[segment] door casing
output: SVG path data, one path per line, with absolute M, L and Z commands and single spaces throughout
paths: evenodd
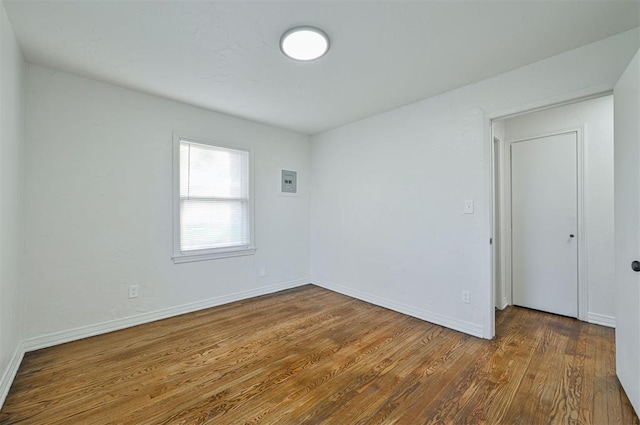
M 501 142 L 502 159 L 500 181 L 498 185 L 501 191 L 500 196 L 499 232 L 500 260 L 502 284 L 507 293 L 503 294 L 508 304 L 513 304 L 512 291 L 512 249 L 511 240 L 512 236 L 511 209 L 511 144 L 527 140 L 571 133 L 576 133 L 577 146 L 577 226 L 578 236 L 577 244 L 578 256 L 577 263 L 578 311 L 577 318 L 582 321 L 588 321 L 588 282 L 586 249 L 588 236 L 585 224 L 584 195 L 586 191 L 586 182 L 584 176 L 585 161 L 584 150 L 584 126 L 563 128 L 552 132 L 542 132 L 532 137 L 525 139 L 506 140 Z

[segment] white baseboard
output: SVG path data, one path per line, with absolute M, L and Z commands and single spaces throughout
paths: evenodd
M 483 338 L 483 326 L 469 322 L 463 321 L 415 307 L 410 306 L 391 300 L 340 285 L 321 279 L 312 279 L 311 282 L 315 285 L 376 305 L 408 315 L 432 323 L 471 335 L 476 337 Z
M 508 301 L 506 297 L 504 297 L 500 300 L 500 304 L 496 306 L 499 310 L 503 310 L 509 305 Z
M 304 285 L 309 283 L 309 279 L 300 279 L 249 290 L 212 298 L 155 311 L 148 312 L 127 317 L 77 328 L 29 338 L 23 341 L 24 352 L 27 352 L 107 333 L 159 320 L 229 303 L 276 292 Z
M 589 312 L 587 315 L 587 322 L 599 325 L 608 327 L 615 328 L 616 323 L 616 319 L 612 316 Z
M 12 384 L 18 371 L 20 365 L 24 356 L 25 352 L 22 342 L 19 342 L 6 370 L 5 371 L 0 380 L 0 410 L 3 406 Z

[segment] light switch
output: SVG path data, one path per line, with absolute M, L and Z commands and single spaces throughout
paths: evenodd
M 464 202 L 464 214 L 473 214 L 474 212 L 474 202 L 473 200 L 469 200 Z

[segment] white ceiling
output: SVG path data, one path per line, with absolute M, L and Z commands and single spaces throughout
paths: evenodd
M 31 1 L 3 0 L 27 62 L 104 81 L 218 111 L 309 134 L 314 134 L 459 87 L 615 34 L 640 25 L 640 1 L 585 0 L 505 1 L 478 0 L 474 1 L 239 1 Z M 317 61 L 305 63 L 291 61 L 279 52 L 279 36 L 290 27 L 306 24 L 323 28 L 331 38 L 331 52 Z

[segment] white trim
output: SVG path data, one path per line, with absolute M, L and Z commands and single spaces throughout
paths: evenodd
M 502 297 L 500 304 L 497 306 L 496 307 L 500 310 L 504 310 L 509 304 L 508 300 L 506 296 Z
M 484 212 L 489 222 L 487 228 L 488 232 L 484 235 L 488 248 L 488 262 L 489 266 L 486 280 L 488 283 L 488 287 L 484 294 L 480 291 L 481 306 L 484 306 L 483 310 L 482 333 L 480 337 L 492 340 L 495 335 L 495 273 L 495 244 L 490 243 L 491 238 L 494 238 L 494 224 L 495 220 L 493 207 L 495 186 L 494 181 L 494 154 L 493 129 L 492 122 L 486 119 L 486 115 L 484 115 L 483 124 L 484 137 L 491 140 L 491 144 L 483 146 L 483 156 L 485 187 L 484 196 L 487 201 L 483 203 Z M 482 294 L 487 298 L 482 300 Z
M 254 247 L 247 247 L 249 248 L 244 248 L 232 250 L 226 250 L 215 253 L 193 254 L 185 254 L 178 256 L 172 256 L 172 259 L 175 264 L 216 259 L 242 256 L 251 255 L 255 254 L 256 248 Z
M 312 284 L 319 286 L 332 291 L 336 292 L 382 307 L 404 314 L 438 325 L 442 326 L 474 336 L 480 338 L 484 337 L 484 330 L 482 325 L 477 324 L 456 319 L 426 310 L 410 306 L 385 298 L 350 288 L 322 279 L 312 279 Z
M 523 105 L 511 107 L 488 114 L 488 118 L 492 121 L 502 120 L 532 113 L 581 102 L 606 96 L 613 94 L 613 89 L 608 85 L 599 85 L 601 86 L 590 87 L 562 94 L 548 98 L 534 101 Z
M 496 231 L 500 224 L 497 220 L 497 213 L 501 210 L 495 207 L 497 194 L 496 185 L 501 182 L 495 178 L 498 171 L 496 160 L 496 156 L 500 151 L 500 140 L 493 132 L 493 125 L 491 125 L 491 133 L 493 141 L 491 145 L 491 181 L 492 185 L 491 198 L 490 204 L 494 207 L 490 209 L 491 227 L 491 248 L 492 266 L 491 279 L 492 293 L 494 308 L 498 308 L 499 304 L 498 297 L 502 297 L 501 283 L 498 278 L 498 268 L 497 262 L 500 257 L 496 254 L 499 243 Z M 495 316 L 492 310 L 489 314 Z M 498 145 L 496 149 L 496 144 Z M 495 328 L 495 323 L 493 327 Z
M 589 312 L 587 316 L 587 320 L 589 323 L 608 327 L 615 328 L 616 326 L 616 318 L 612 316 Z
M 507 182 L 510 182 L 511 178 L 510 162 L 511 152 L 510 145 L 507 144 L 506 140 L 500 140 L 501 158 L 501 170 L 499 187 L 500 193 L 500 237 L 500 250 L 502 295 L 506 300 L 506 305 L 512 305 L 512 275 L 510 257 L 511 259 L 511 235 L 510 231 L 511 215 L 511 197 L 510 188 Z
M 23 341 L 23 349 L 27 352 L 107 333 L 143 324 L 176 316 L 209 308 L 254 297 L 268 294 L 304 285 L 309 283 L 309 279 L 299 279 L 250 290 L 243 291 L 159 310 L 135 315 L 123 318 L 53 333 L 30 338 Z
M 23 342 L 21 340 L 18 344 L 5 372 L 0 380 L 0 409 L 1 409 L 5 401 L 23 358 L 25 353 Z
M 586 164 L 585 145 L 586 124 L 576 127 L 577 147 L 577 218 L 578 236 L 577 240 L 578 248 L 578 319 L 582 321 L 588 321 L 588 255 L 587 251 L 588 231 L 588 227 L 586 224 L 586 212 L 585 195 L 587 193 L 587 184 L 585 168 Z
M 500 259 L 500 284 L 498 287 L 495 275 L 492 280 L 492 285 L 497 293 L 497 303 L 495 307 L 501 310 L 511 304 L 511 277 L 510 262 L 504 259 L 510 257 L 510 234 L 508 228 L 510 221 L 510 194 L 505 181 L 510 181 L 510 147 L 504 138 L 497 138 L 492 134 L 492 139 L 497 139 L 499 155 L 499 163 L 500 175 L 497 183 L 498 203 L 495 202 L 495 192 L 491 202 L 492 210 L 491 215 L 492 225 L 495 221 L 495 217 L 499 209 L 499 219 L 496 226 L 499 230 L 497 238 L 495 228 L 493 232 L 494 240 L 493 255 Z M 492 162 L 492 181 L 495 188 L 496 167 Z M 495 149 L 495 140 L 492 143 Z M 492 264 L 497 260 L 494 258 Z

